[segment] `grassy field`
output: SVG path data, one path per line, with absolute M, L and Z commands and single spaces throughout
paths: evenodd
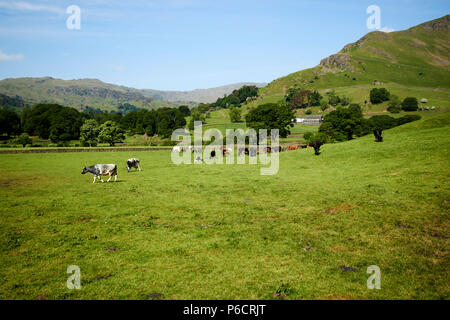
M 450 203 L 449 170 L 450 116 L 445 114 L 384 131 L 384 143 L 375 143 L 372 135 L 348 142 L 323 146 L 321 155 L 317 158 L 310 149 L 280 153 L 280 170 L 276 176 L 260 176 L 259 165 L 173 165 L 170 159 L 170 152 L 98 153 L 0 155 L 1 244 L 0 299 L 33 299 L 38 297 L 50 299 L 150 299 L 160 292 L 160 299 L 337 299 L 449 299 L 449 207 Z M 119 168 L 117 183 L 92 184 L 92 177 L 80 174 L 83 167 L 96 163 L 117 163 Z M 69 290 L 66 286 L 68 265 L 78 265 L 81 270 L 81 290 Z M 381 290 L 368 290 L 366 267 L 377 264 L 381 269 Z M 141 159 L 143 171 L 126 173 L 125 162 L 130 156 Z

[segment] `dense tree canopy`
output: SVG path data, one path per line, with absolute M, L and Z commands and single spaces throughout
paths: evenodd
M 5 108 L 0 108 L 0 134 L 6 134 L 8 137 L 12 135 L 16 135 L 20 133 L 21 131 L 21 125 L 19 116 L 13 111 L 9 110 Z
M 182 105 L 178 107 L 178 110 L 186 117 L 190 116 L 191 112 L 191 111 L 188 106 L 184 105 Z
M 285 104 L 280 104 L 270 103 L 268 104 L 264 104 L 250 110 L 246 116 L 246 120 L 247 126 L 256 130 L 263 129 L 269 130 L 268 135 L 271 129 L 279 129 L 280 137 L 284 138 L 290 134 L 290 128 L 293 127 L 293 119 L 295 118 L 295 114 L 289 106 Z
M 64 141 L 74 139 L 78 139 L 80 134 L 80 128 L 84 121 L 85 117 L 75 109 L 70 107 L 65 107 L 55 104 L 39 104 L 29 109 L 24 109 L 22 113 L 22 119 L 23 129 L 27 134 L 38 136 L 44 139 L 50 138 L 53 141 Z
M 186 125 L 185 115 L 179 109 L 171 108 L 160 108 L 160 109 L 148 111 L 143 109 L 136 112 L 130 112 L 120 120 L 120 124 L 123 129 L 128 131 L 131 133 L 146 134 L 151 136 L 157 134 L 163 137 L 169 137 L 175 129 L 182 128 Z
M 319 128 L 319 132 L 323 133 L 327 136 L 329 140 L 336 141 L 340 141 L 351 140 L 354 135 L 361 136 L 370 132 L 372 128 L 370 122 L 362 117 L 362 116 L 356 108 L 352 109 L 339 107 L 338 109 L 331 112 L 325 116 L 323 122 Z

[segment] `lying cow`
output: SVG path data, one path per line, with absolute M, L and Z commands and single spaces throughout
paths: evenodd
M 382 134 L 382 130 L 380 129 L 377 129 L 373 130 L 373 133 L 376 139 L 376 142 L 381 142 L 383 141 Z
M 140 164 L 140 163 L 139 159 L 135 158 L 131 158 L 127 160 L 127 171 L 130 172 L 131 168 L 135 168 L 141 171 Z
M 85 166 L 81 174 L 84 174 L 88 172 L 92 174 L 94 177 L 93 183 L 95 183 L 97 177 L 98 178 L 99 178 L 102 183 L 104 182 L 101 177 L 103 175 L 109 175 L 109 179 L 107 181 L 108 183 L 113 175 L 115 176 L 115 180 L 113 181 L 117 181 L 117 166 L 114 164 L 97 164 L 92 166 L 86 167 Z

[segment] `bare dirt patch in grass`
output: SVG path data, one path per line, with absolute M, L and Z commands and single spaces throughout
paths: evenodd
M 354 205 L 343 204 L 343 205 L 338 206 L 330 208 L 326 210 L 325 209 L 325 213 L 330 214 L 334 214 L 342 212 L 348 211 L 358 206 Z

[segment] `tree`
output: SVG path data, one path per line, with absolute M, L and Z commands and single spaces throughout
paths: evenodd
M 322 101 L 321 99 L 320 105 L 320 109 L 323 111 L 325 111 L 329 106 L 327 101 L 325 100 L 327 99 L 323 99 Z
M 88 145 L 89 147 L 96 146 L 98 141 L 98 137 L 100 130 L 99 126 L 96 120 L 92 119 L 88 119 L 90 120 L 86 120 L 80 129 L 80 139 L 83 145 Z
M 241 117 L 242 111 L 240 108 L 234 107 L 230 109 L 229 112 L 231 122 L 239 122 L 241 121 Z
M 115 122 L 111 121 L 107 121 L 101 125 L 99 129 L 99 133 L 98 138 L 100 142 L 109 143 L 110 147 L 115 145 L 115 143 L 119 143 L 123 141 L 125 138 L 124 134 L 121 128 Z
M 350 109 L 346 108 L 339 107 L 338 109 L 331 112 L 325 116 L 323 122 L 319 128 L 319 132 L 323 133 L 331 140 L 338 141 L 351 140 L 353 137 L 353 135 L 360 136 L 364 135 L 370 132 L 372 127 L 370 122 L 357 113 Z
M 6 134 L 9 138 L 12 134 L 13 135 L 19 134 L 21 130 L 21 125 L 19 116 L 13 111 L 9 110 L 5 108 L 0 108 L 0 134 Z
M 303 90 L 299 88 L 290 88 L 288 91 L 287 95 L 285 97 L 285 101 L 290 107 L 294 109 L 297 108 L 304 108 L 308 106 L 310 106 L 310 98 L 312 93 L 308 90 Z
M 23 133 L 16 139 L 16 143 L 20 144 L 24 147 L 26 147 L 27 144 L 32 144 L 32 140 L 27 133 Z
M 178 110 L 186 117 L 190 116 L 191 112 L 188 106 L 184 105 L 182 105 L 178 107 Z
M 315 141 L 319 141 L 322 144 L 324 144 L 328 142 L 328 139 L 326 134 L 322 132 L 318 132 L 314 133 L 310 132 L 306 132 L 308 133 L 305 133 L 304 138 L 306 142 L 306 144 L 310 145 L 311 144 Z
M 309 101 L 311 106 L 317 106 L 321 105 L 321 101 L 323 97 L 320 94 L 320 93 L 316 90 L 312 92 L 310 96 L 310 101 Z
M 373 88 L 370 92 L 370 100 L 372 104 L 379 104 L 390 99 L 390 94 L 388 90 L 384 88 Z
M 350 101 L 348 97 L 342 96 L 344 97 L 340 98 L 340 102 L 342 106 L 346 106 L 348 105 Z
M 391 113 L 398 113 L 400 112 L 402 107 L 401 102 L 398 96 L 394 95 L 391 95 L 387 110 L 388 111 Z
M 413 97 L 408 97 L 404 99 L 402 103 L 402 109 L 405 111 L 417 111 L 418 109 L 418 102 L 417 98 Z
M 240 102 L 241 103 L 245 102 L 249 97 L 253 97 L 258 95 L 258 89 L 257 87 L 253 85 L 254 86 L 243 86 L 239 89 L 233 91 L 232 95 L 234 95 L 238 97 Z
M 362 110 L 359 104 L 352 104 L 349 106 L 349 110 L 350 110 L 354 113 L 359 117 L 362 117 L 363 113 L 362 114 Z
M 329 93 L 328 103 L 333 106 L 337 106 L 340 102 L 341 100 L 339 96 L 337 95 L 336 94 L 334 90 L 330 92 Z
M 267 103 L 259 106 L 251 110 L 246 116 L 246 120 L 247 126 L 256 130 L 261 129 L 265 129 L 269 130 L 274 129 L 278 129 L 279 133 L 282 138 L 286 138 L 289 133 L 290 135 L 290 128 L 294 126 L 293 121 L 295 115 L 291 108 L 287 104 L 283 104 Z
M 188 126 L 189 130 L 194 130 L 194 122 L 197 121 L 202 121 L 203 125 L 205 122 L 205 116 L 198 111 L 196 110 L 191 113 L 191 118 Z

